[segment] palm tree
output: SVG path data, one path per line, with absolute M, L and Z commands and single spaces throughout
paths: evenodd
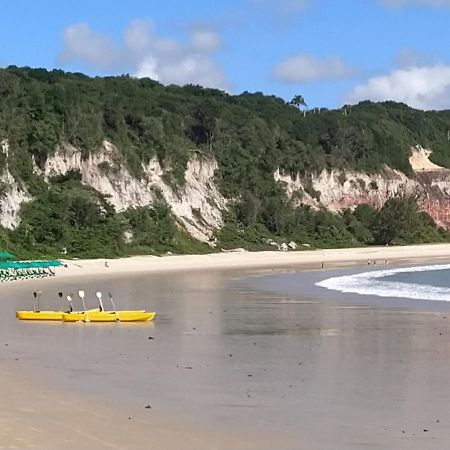
M 307 105 L 303 96 L 298 94 L 297 96 L 296 94 L 290 102 L 290 104 L 296 107 L 300 110 L 303 106 L 305 108 L 304 113 L 305 116 L 308 108 L 308 105 Z

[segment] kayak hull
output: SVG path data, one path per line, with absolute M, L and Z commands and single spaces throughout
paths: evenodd
M 63 311 L 38 311 L 40 312 L 34 311 L 16 311 L 16 317 L 21 320 L 34 320 L 57 321 L 61 321 L 64 313 Z
M 35 311 L 26 310 L 22 311 L 16 311 L 16 317 L 20 320 L 25 320 L 46 321 L 60 321 L 63 319 L 63 315 L 67 312 L 63 311 Z M 97 309 L 89 311 L 91 312 L 100 311 Z
M 61 319 L 65 322 L 76 322 L 80 321 L 87 322 L 114 322 L 118 321 L 125 322 L 149 321 L 154 320 L 156 313 L 152 312 L 146 312 L 143 310 L 138 310 L 134 311 L 105 311 L 81 312 L 64 313 Z

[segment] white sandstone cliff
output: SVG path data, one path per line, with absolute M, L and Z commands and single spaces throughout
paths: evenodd
M 217 166 L 216 160 L 199 157 L 195 157 L 189 161 L 184 175 L 185 181 L 184 185 L 175 190 L 171 185 L 164 180 L 165 171 L 156 158 L 152 158 L 148 163 L 142 165 L 142 176 L 138 178 L 132 175 L 124 164 L 120 164 L 120 158 L 117 148 L 108 141 L 104 141 L 100 149 L 83 160 L 81 151 L 68 144 L 61 145 L 52 157 L 47 158 L 43 173 L 47 177 L 64 174 L 71 170 L 76 170 L 80 172 L 82 177 L 82 182 L 90 186 L 108 197 L 109 202 L 113 205 L 116 211 L 122 211 L 134 207 L 152 205 L 160 194 L 167 203 L 181 226 L 192 236 L 200 241 L 212 243 L 214 232 L 223 225 L 222 211 L 226 209 L 226 200 L 220 193 L 214 183 L 214 177 Z
M 10 171 L 8 166 L 9 150 L 9 145 L 7 139 L 0 142 L 1 152 L 5 155 L 6 161 L 6 165 L 0 176 L 0 183 L 2 188 L 0 194 L 0 222 L 3 227 L 11 229 L 15 228 L 19 224 L 20 220 L 19 214 L 21 206 L 24 202 L 28 201 L 32 198 L 27 191 L 15 180 Z

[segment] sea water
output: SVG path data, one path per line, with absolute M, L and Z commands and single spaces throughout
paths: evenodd
M 330 277 L 315 283 L 316 286 L 345 293 L 349 293 L 382 297 L 390 297 L 420 300 L 450 301 L 450 264 L 443 264 L 439 265 L 430 265 L 401 268 L 392 268 L 381 270 L 375 270 L 359 273 L 341 276 Z

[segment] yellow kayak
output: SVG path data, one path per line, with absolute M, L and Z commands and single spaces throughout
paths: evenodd
M 64 313 L 61 319 L 65 322 L 75 322 L 79 321 L 90 322 L 113 322 L 118 321 L 125 322 L 146 321 L 150 321 L 154 319 L 157 313 L 153 312 L 147 312 L 143 310 L 119 311 L 116 312 L 112 311 L 100 311 L 96 311 L 80 312 Z
M 25 311 L 16 311 L 16 317 L 21 320 L 32 320 L 55 321 L 60 321 L 63 319 L 63 315 L 67 312 L 61 311 L 35 311 L 27 310 L 29 311 L 23 310 Z M 93 312 L 99 311 L 99 308 L 88 311 Z M 76 314 L 79 312 L 75 312 L 72 314 Z
M 21 320 L 35 320 L 56 321 L 61 321 L 64 313 L 63 311 L 16 311 L 16 317 Z

